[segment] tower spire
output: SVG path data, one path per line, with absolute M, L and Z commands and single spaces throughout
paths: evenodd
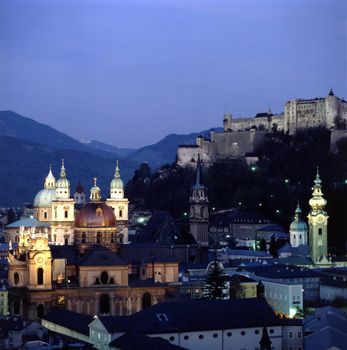
M 55 189 L 56 184 L 55 177 L 53 176 L 51 164 L 50 164 L 49 168 L 49 172 L 46 178 L 45 179 L 44 188 L 47 189 Z
M 202 173 L 201 164 L 200 153 L 198 156 L 198 159 L 196 171 L 195 184 L 195 188 L 200 188 L 204 187 L 202 183 Z
M 97 185 L 97 179 L 95 176 L 93 179 L 93 186 L 90 191 L 90 200 L 93 201 L 100 201 L 101 199 L 101 193 L 100 189 Z
M 60 178 L 65 179 L 66 177 L 66 172 L 64 164 L 64 159 L 62 159 L 62 164 L 60 174 Z

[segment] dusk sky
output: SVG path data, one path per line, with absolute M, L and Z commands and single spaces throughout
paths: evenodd
M 161 1 L 137 0 L 56 0 L 0 0 L 0 110 L 11 110 L 51 126 L 76 138 L 94 139 L 123 147 L 138 147 L 157 142 L 168 133 L 188 133 L 222 125 L 223 112 L 231 112 L 235 117 L 250 116 L 267 110 L 270 103 L 273 112 L 282 112 L 286 101 L 293 98 L 307 98 L 327 95 L 331 87 L 338 96 L 347 98 L 347 0 L 165 0 Z

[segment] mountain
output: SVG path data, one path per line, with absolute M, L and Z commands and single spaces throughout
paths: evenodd
M 135 151 L 135 149 L 129 148 L 121 148 L 114 146 L 95 140 L 88 141 L 84 140 L 78 140 L 84 145 L 92 150 L 101 151 L 106 152 L 113 153 L 122 158 L 123 158 Z
M 12 111 L 0 111 L 0 135 L 17 138 L 31 142 L 38 143 L 58 149 L 69 149 L 82 151 L 86 151 L 108 158 L 124 158 L 119 153 L 112 151 L 107 151 L 105 148 L 92 146 L 89 144 L 85 144 L 47 125 L 38 122 L 30 118 L 25 117 Z
M 157 168 L 164 164 L 171 163 L 175 161 L 177 152 L 177 147 L 182 144 L 195 144 L 195 140 L 198 135 L 201 135 L 208 138 L 212 129 L 208 129 L 200 132 L 191 133 L 187 135 L 171 134 L 167 136 L 158 142 L 152 145 L 146 146 L 135 151 L 129 155 L 126 159 L 137 163 L 142 162 L 147 162 L 152 168 Z M 214 128 L 215 131 L 221 131 L 221 128 Z
M 61 159 L 64 159 L 68 177 L 71 185 L 71 194 L 73 194 L 79 179 L 84 187 L 85 192 L 89 197 L 89 190 L 92 185 L 92 178 L 98 177 L 98 184 L 101 189 L 103 198 L 107 196 L 110 182 L 113 176 L 115 163 L 114 160 L 107 159 L 91 153 L 84 151 L 61 149 L 54 148 L 50 146 L 31 142 L 13 137 L 4 136 L 0 136 L 1 171 L 0 172 L 0 205 L 5 206 L 17 206 L 22 205 L 27 202 L 32 203 L 37 192 L 43 188 L 43 184 L 49 168 L 49 164 L 52 164 L 52 169 L 55 177 L 58 178 L 61 164 Z M 126 161 L 120 160 L 120 166 L 122 178 L 124 182 L 131 178 L 137 165 Z

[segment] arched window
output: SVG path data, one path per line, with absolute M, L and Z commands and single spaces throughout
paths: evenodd
M 44 272 L 43 268 L 39 267 L 41 268 L 38 268 L 37 273 L 37 284 L 39 285 L 43 285 L 44 279 Z
M 44 212 L 44 219 L 47 219 L 47 212 Z
M 115 243 L 115 235 L 113 232 L 111 235 L 111 243 Z
M 100 280 L 102 284 L 107 284 L 109 279 L 108 273 L 105 271 L 103 271 L 100 276 Z
M 322 228 L 319 228 L 318 230 L 318 234 L 321 235 L 322 235 Z
M 84 233 L 82 233 L 82 243 L 86 243 L 86 234 Z
M 20 281 L 19 276 L 19 275 L 16 271 L 14 274 L 14 284 L 17 285 L 19 284 L 19 279 Z
M 99 231 L 97 234 L 97 243 L 100 244 L 101 242 L 101 235 Z
M 68 212 L 69 211 L 65 210 L 64 215 L 65 218 L 68 218 Z
M 144 293 L 142 297 L 142 309 L 143 309 L 147 308 L 151 306 L 151 295 L 148 293 Z
M 68 245 L 68 237 L 65 237 L 64 242 L 65 240 L 65 245 Z
M 39 304 L 37 307 L 37 317 L 40 318 L 44 316 L 44 306 L 43 304 Z
M 15 242 L 18 242 L 19 240 L 19 236 L 17 234 L 15 237 Z
M 102 294 L 100 297 L 100 314 L 108 314 L 110 311 L 110 302 L 108 294 Z
M 122 210 L 119 210 L 119 217 L 122 218 L 123 214 Z

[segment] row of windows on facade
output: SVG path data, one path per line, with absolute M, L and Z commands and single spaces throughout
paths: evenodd
M 294 332 L 290 331 L 289 333 L 288 331 L 288 338 L 294 338 Z M 297 332 L 297 338 L 300 339 L 302 338 L 302 332 Z M 185 340 L 189 340 L 191 336 L 187 335 L 186 335 L 182 338 Z M 248 333 L 245 331 L 241 331 L 239 335 L 244 336 Z M 225 336 L 230 337 L 234 334 L 231 332 L 227 332 Z M 201 334 L 199 336 L 198 334 L 198 339 L 204 339 L 205 337 L 205 335 Z M 218 338 L 218 333 L 213 333 L 212 336 L 214 338 Z M 173 336 L 172 336 L 168 339 L 172 342 L 173 341 L 175 341 L 175 337 Z M 270 329 L 269 332 L 270 334 L 274 334 L 275 332 L 275 330 L 274 329 Z M 254 333 L 255 334 L 257 335 L 260 334 L 260 330 L 255 330 Z M 284 336 L 284 334 L 281 335 Z
M 64 218 L 68 218 L 68 212 L 66 209 L 64 212 Z M 123 217 L 123 211 L 121 210 L 119 210 L 119 217 Z M 44 212 L 44 219 L 47 219 L 48 217 L 48 212 Z M 55 209 L 55 218 L 57 218 L 57 212 Z

